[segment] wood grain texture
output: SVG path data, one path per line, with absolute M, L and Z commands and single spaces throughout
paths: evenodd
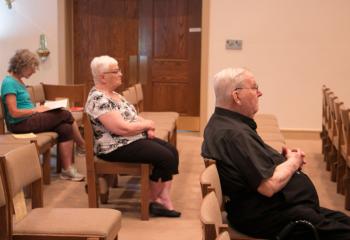
M 123 85 L 118 89 L 119 93 L 136 82 L 142 82 L 144 89 L 146 111 L 159 111 L 163 110 L 179 112 L 182 116 L 199 116 L 201 37 L 201 32 L 189 32 L 190 27 L 201 28 L 201 16 L 202 0 L 74 0 L 73 8 L 74 22 L 73 26 L 74 46 L 74 83 L 86 83 L 88 90 L 93 84 L 90 68 L 90 63 L 93 57 L 101 55 L 109 55 L 117 59 L 123 74 Z

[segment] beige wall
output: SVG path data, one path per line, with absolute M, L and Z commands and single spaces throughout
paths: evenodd
M 288 129 L 319 130 L 321 125 L 321 84 L 328 84 L 350 106 L 350 10 L 350 1 L 346 0 L 210 0 L 209 22 L 209 54 L 208 75 L 210 79 L 208 85 L 208 116 L 212 113 L 214 106 L 214 98 L 212 88 L 212 76 L 220 69 L 231 66 L 244 66 L 252 70 L 256 77 L 263 94 L 261 101 L 261 112 L 277 114 L 281 128 Z M 225 39 L 243 39 L 243 47 L 242 51 L 225 50 Z
M 16 49 L 25 48 L 35 51 L 39 48 L 39 36 L 43 33 L 47 36 L 48 48 L 51 53 L 47 61 L 41 64 L 40 65 L 40 70 L 27 81 L 28 84 L 34 84 L 42 82 L 51 83 L 59 83 L 58 44 L 58 0 L 15 0 L 12 9 L 8 9 L 4 1 L 0 1 L 0 51 L 1 55 L 0 62 L 0 72 L 1 80 L 7 74 L 8 60 L 14 53 Z

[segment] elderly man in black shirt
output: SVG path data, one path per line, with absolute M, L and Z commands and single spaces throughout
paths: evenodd
M 306 174 L 301 171 L 303 164 L 305 164 L 304 153 L 299 149 L 292 150 L 284 148 L 281 154 L 266 144 L 256 132 L 257 125 L 253 119 L 258 109 L 258 98 L 263 95 L 259 90 L 255 79 L 251 72 L 242 68 L 228 68 L 217 73 L 214 78 L 214 87 L 216 98 L 216 108 L 205 129 L 204 140 L 202 147 L 202 156 L 216 160 L 223 192 L 229 199 L 225 206 L 228 216 L 229 223 L 238 230 L 252 236 L 262 238 L 271 238 L 277 235 L 290 221 L 304 219 L 314 224 L 319 233 L 321 239 L 350 239 L 350 218 L 343 213 L 320 207 L 317 193 L 313 184 Z M 295 239 L 308 239 L 308 234 L 301 231 L 295 233 Z

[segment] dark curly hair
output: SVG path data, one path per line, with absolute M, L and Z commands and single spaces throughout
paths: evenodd
M 9 63 L 8 72 L 11 73 L 17 74 L 21 74 L 23 70 L 27 67 L 29 67 L 38 68 L 39 64 L 39 60 L 35 53 L 30 52 L 28 49 L 21 49 L 16 51 L 15 55 L 10 59 Z

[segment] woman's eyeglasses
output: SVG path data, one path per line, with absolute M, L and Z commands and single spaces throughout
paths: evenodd
M 106 72 L 103 73 L 105 74 L 117 74 L 121 72 L 121 70 L 119 69 L 117 69 L 112 71 Z

